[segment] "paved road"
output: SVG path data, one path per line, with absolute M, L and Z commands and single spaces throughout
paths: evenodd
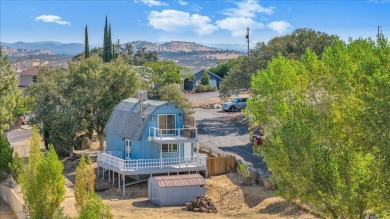
M 248 127 L 245 121 L 244 115 L 240 112 L 232 113 L 223 112 L 219 110 L 211 109 L 195 109 L 195 113 L 194 116 L 197 123 L 199 142 L 201 146 L 212 149 L 214 152 L 219 153 L 221 152 L 230 153 L 241 159 L 245 160 L 247 162 L 252 163 L 253 167 L 261 169 L 266 172 L 267 168 L 265 163 L 260 156 L 257 156 L 253 154 L 252 146 L 250 145 L 249 138 Z
M 7 131 L 8 140 L 11 144 L 17 142 L 22 141 L 28 139 L 32 136 L 31 131 L 31 129 L 19 129 L 15 130 L 12 131 L 8 132 Z
M 190 101 L 193 100 L 202 100 L 214 98 L 219 98 L 219 92 L 217 91 L 215 92 L 210 92 L 200 93 L 190 94 L 186 94 L 186 96 Z

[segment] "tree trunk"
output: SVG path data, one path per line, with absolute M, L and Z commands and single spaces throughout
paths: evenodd
M 101 151 L 105 151 L 106 149 L 104 145 L 104 134 L 105 133 L 101 132 L 102 133 L 98 132 L 99 142 L 99 150 Z

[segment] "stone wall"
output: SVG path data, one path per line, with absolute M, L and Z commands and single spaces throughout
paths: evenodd
M 7 181 L 7 180 L 0 184 L 0 197 L 4 202 L 8 204 L 15 214 L 18 219 L 27 219 L 27 213 L 22 196 L 21 198 L 22 193 L 17 190 L 21 190 L 18 186 L 14 185 L 11 186 Z

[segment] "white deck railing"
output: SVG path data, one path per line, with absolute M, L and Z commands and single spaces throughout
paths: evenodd
M 97 157 L 97 162 L 103 164 L 104 164 L 121 171 L 139 171 L 163 169 L 170 169 L 181 168 L 183 169 L 197 167 L 206 167 L 206 159 L 207 155 L 201 154 L 191 157 L 185 157 L 154 159 L 145 159 L 125 160 L 112 155 L 116 153 L 106 152 L 98 152 Z
M 170 137 L 187 138 L 191 138 L 196 139 L 197 137 L 197 128 L 187 128 L 167 129 L 161 129 L 154 127 L 149 127 L 149 137 L 156 138 L 162 140 L 163 140 L 164 137 Z

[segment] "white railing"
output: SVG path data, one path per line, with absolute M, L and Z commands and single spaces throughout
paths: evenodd
M 124 160 L 109 154 L 111 153 L 98 152 L 97 157 L 97 163 L 105 164 L 121 171 L 138 171 L 149 170 L 164 169 L 181 168 L 186 169 L 184 168 L 201 167 L 206 167 L 206 159 L 207 155 L 203 154 L 200 154 L 196 156 L 190 157 L 185 157 L 154 159 L 146 159 Z
M 166 129 L 161 129 L 154 127 L 149 127 L 149 137 L 158 138 L 162 141 L 163 137 L 171 137 L 190 138 L 197 138 L 197 128 L 186 128 Z

